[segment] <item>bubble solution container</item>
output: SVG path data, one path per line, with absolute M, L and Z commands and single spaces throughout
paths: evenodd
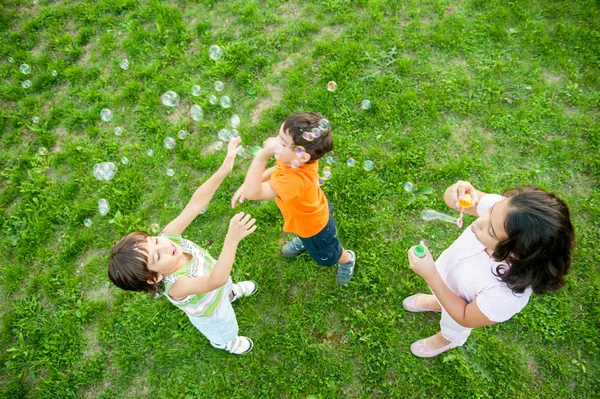
M 426 256 L 426 248 L 422 245 L 417 245 L 414 249 L 413 251 L 416 257 L 422 258 Z

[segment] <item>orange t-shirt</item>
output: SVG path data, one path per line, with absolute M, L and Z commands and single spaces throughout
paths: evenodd
M 281 212 L 284 220 L 283 231 L 294 233 L 304 238 L 312 237 L 321 231 L 329 221 L 329 212 L 327 200 L 322 190 L 318 184 L 318 161 L 295 168 L 287 166 L 277 160 L 276 166 L 268 182 L 277 194 L 275 201 Z

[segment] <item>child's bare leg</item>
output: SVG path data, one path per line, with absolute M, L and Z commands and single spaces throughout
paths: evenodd
M 352 259 L 351 255 L 350 254 L 347 250 L 344 249 L 342 254 L 339 260 L 337 261 L 340 263 L 347 263 L 351 261 Z
M 419 296 L 417 301 L 419 306 L 427 310 L 434 311 L 442 311 L 441 306 L 434 296 L 432 295 L 424 294 Z

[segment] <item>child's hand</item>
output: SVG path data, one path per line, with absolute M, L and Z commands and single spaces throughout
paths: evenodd
M 257 226 L 255 224 L 256 220 L 252 218 L 250 214 L 245 214 L 244 212 L 240 212 L 231 219 L 226 239 L 228 238 L 238 242 L 247 236 L 255 231 Z
M 276 151 L 277 146 L 280 146 L 279 138 L 275 137 L 270 137 L 263 142 L 263 148 L 260 153 L 260 156 L 264 159 L 268 159 L 274 155 Z
M 231 172 L 235 159 L 240 147 L 239 146 L 241 142 L 241 137 L 237 137 L 230 140 L 228 145 L 226 158 L 221 166 L 220 170 L 226 173 Z
M 463 198 L 466 194 L 470 194 L 472 199 L 472 203 L 471 207 L 475 207 L 479 202 L 479 198 L 476 190 L 470 182 L 464 181 L 458 181 L 452 186 L 451 193 L 450 201 L 455 205 L 455 209 L 459 209 L 460 205 L 459 203 Z
M 231 204 L 232 208 L 236 208 L 237 205 L 244 202 L 245 198 L 243 194 L 243 183 L 236 191 L 233 197 L 232 196 Z
M 414 272 L 418 274 L 426 280 L 428 279 L 428 277 L 437 272 L 433 258 L 427 247 L 425 246 L 423 241 L 421 241 L 420 245 L 424 246 L 426 251 L 426 255 L 420 258 L 414 254 L 414 250 L 416 246 L 411 247 L 408 251 L 408 258 L 411 268 Z

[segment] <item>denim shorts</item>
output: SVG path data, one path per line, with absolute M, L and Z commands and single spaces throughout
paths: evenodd
M 311 257 L 321 266 L 332 266 L 336 264 L 341 257 L 343 252 L 343 249 L 337 236 L 336 227 L 336 223 L 333 217 L 333 207 L 328 200 L 329 212 L 329 219 L 327 224 L 320 232 L 313 236 L 308 238 L 300 238 L 305 248 Z

